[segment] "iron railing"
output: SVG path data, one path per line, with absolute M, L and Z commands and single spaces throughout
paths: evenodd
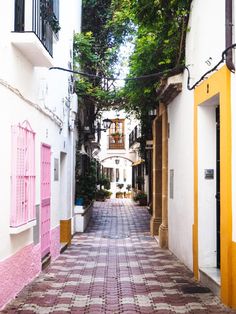
M 26 18 L 28 18 L 26 10 L 25 0 L 15 0 L 15 21 L 14 32 L 20 32 L 27 33 L 32 32 L 36 35 L 50 55 L 53 56 L 53 31 L 48 19 L 42 12 L 42 4 L 47 0 L 32 0 L 32 22 L 30 23 L 26 22 Z M 49 0 L 49 6 L 50 10 L 54 10 L 53 8 L 54 0 Z M 55 8 L 58 10 L 58 7 Z
M 138 140 L 141 136 L 141 130 L 140 126 L 136 126 L 129 135 L 129 149 L 134 143 L 138 142 Z
M 108 149 L 125 149 L 125 135 L 120 135 L 122 136 L 115 137 L 111 135 L 109 135 L 108 138 Z

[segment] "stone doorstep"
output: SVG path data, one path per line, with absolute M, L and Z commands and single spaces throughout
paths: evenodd
M 216 296 L 220 297 L 221 282 L 220 275 L 220 270 L 215 267 L 202 267 L 204 268 L 199 269 L 200 279 L 200 281 L 212 291 Z

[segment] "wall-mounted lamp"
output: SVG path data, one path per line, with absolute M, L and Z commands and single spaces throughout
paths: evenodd
M 103 120 L 102 123 L 104 128 L 96 128 L 93 130 L 98 131 L 108 131 L 106 130 L 110 128 L 112 123 L 113 123 L 113 121 L 107 118 Z
M 120 160 L 119 159 L 115 159 L 115 163 L 118 164 L 119 164 Z
M 110 128 L 112 123 L 113 123 L 113 121 L 107 118 L 102 121 L 104 129 L 106 130 Z

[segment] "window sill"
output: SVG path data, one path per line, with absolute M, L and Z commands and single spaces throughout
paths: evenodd
M 32 220 L 34 221 L 31 221 L 25 224 L 18 227 L 10 227 L 10 234 L 18 234 L 31 228 L 34 226 L 36 226 L 36 220 Z

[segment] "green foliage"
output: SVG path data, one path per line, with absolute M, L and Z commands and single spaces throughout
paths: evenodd
M 86 170 L 84 174 L 77 177 L 76 180 L 76 198 L 83 197 L 85 201 L 85 204 L 94 199 L 96 190 L 97 172 L 96 167 L 96 163 L 93 161 L 91 161 L 89 166 Z
M 76 35 L 74 44 L 75 52 L 75 62 L 80 64 L 81 69 L 88 73 L 109 77 L 116 75 L 115 68 L 119 55 L 119 46 L 127 41 L 132 41 L 134 49 L 129 61 L 129 77 L 136 77 L 160 72 L 167 73 L 161 77 L 151 77 L 139 80 L 130 80 L 126 82 L 125 87 L 116 93 L 111 82 L 97 78 L 80 78 L 76 85 L 76 92 L 85 104 L 95 104 L 99 112 L 113 106 L 118 106 L 130 113 L 135 114 L 137 118 L 141 120 L 143 139 L 141 139 L 141 150 L 143 152 L 148 128 L 146 127 L 150 122 L 148 115 L 150 109 L 156 108 L 158 101 L 156 94 L 156 90 L 160 83 L 160 79 L 168 75 L 171 69 L 180 68 L 184 63 L 185 36 L 186 36 L 191 0 L 172 0 L 168 1 L 160 0 L 83 0 L 83 9 L 82 34 Z
M 124 186 L 124 184 L 120 183 L 116 185 L 118 186 L 117 187 L 121 190 Z
M 105 186 L 103 187 L 108 190 L 110 189 L 110 182 L 109 178 L 108 178 L 105 176 L 101 176 L 98 181 L 97 183 L 101 186 Z
M 134 44 L 135 46 L 134 51 L 130 58 L 130 76 L 133 77 L 165 71 L 176 67 L 184 63 L 184 41 L 188 20 L 188 16 L 191 0 L 174 0 L 170 1 L 158 0 L 142 0 L 140 1 L 133 1 L 132 10 L 133 21 L 137 26 L 137 30 Z M 125 87 L 124 94 L 127 96 L 126 109 L 135 113 L 139 109 L 138 117 L 142 116 L 146 114 L 147 108 L 151 109 L 157 105 L 156 90 L 159 78 L 152 78 L 144 80 L 128 81 Z
M 129 183 L 126 187 L 127 190 L 130 191 L 132 187 Z
M 96 196 L 96 200 L 104 200 L 108 198 L 112 195 L 112 192 L 109 191 L 105 189 L 101 189 L 97 191 L 96 190 L 95 198 Z
M 133 200 L 134 198 L 134 202 L 135 200 L 136 202 L 144 199 L 147 199 L 147 194 L 145 192 L 141 191 L 140 191 L 134 196 Z
M 51 27 L 51 28 L 56 35 L 60 30 L 62 28 L 60 27 L 59 22 L 56 16 L 53 11 L 52 1 L 48 0 L 41 0 L 40 3 L 40 15 L 44 21 L 46 21 Z
M 130 19 L 121 19 L 115 23 L 111 22 L 115 19 L 115 14 L 117 6 L 113 0 L 83 0 L 83 5 L 82 34 L 76 34 L 74 38 L 74 54 L 75 66 L 79 65 L 80 69 L 87 73 L 101 77 L 111 77 L 115 75 L 115 65 L 118 61 L 119 49 L 120 45 L 124 42 L 126 36 L 129 32 Z M 98 110 L 101 111 L 122 102 L 122 100 L 115 90 L 112 80 L 105 80 L 100 78 L 86 77 L 80 77 L 76 84 L 76 91 L 81 101 L 85 106 L 95 104 Z
M 127 7 L 130 9 L 129 17 L 134 25 L 136 31 L 133 37 L 134 49 L 129 61 L 129 77 L 137 77 L 162 72 L 167 74 L 159 77 L 151 77 L 139 80 L 131 80 L 127 81 L 124 88 L 121 93 L 126 100 L 123 107 L 126 111 L 135 115 L 141 122 L 142 136 L 140 140 L 140 156 L 144 158 L 146 142 L 150 132 L 150 118 L 148 114 L 150 110 L 156 108 L 158 104 L 156 91 L 162 79 L 166 77 L 171 69 L 181 68 L 184 64 L 185 52 L 185 39 L 190 8 L 191 0 L 173 0 L 169 1 L 159 0 L 142 0 L 138 1 L 132 0 L 126 0 Z M 122 15 L 123 8 L 121 5 L 121 9 L 117 16 Z M 123 14 L 127 18 L 127 9 Z

